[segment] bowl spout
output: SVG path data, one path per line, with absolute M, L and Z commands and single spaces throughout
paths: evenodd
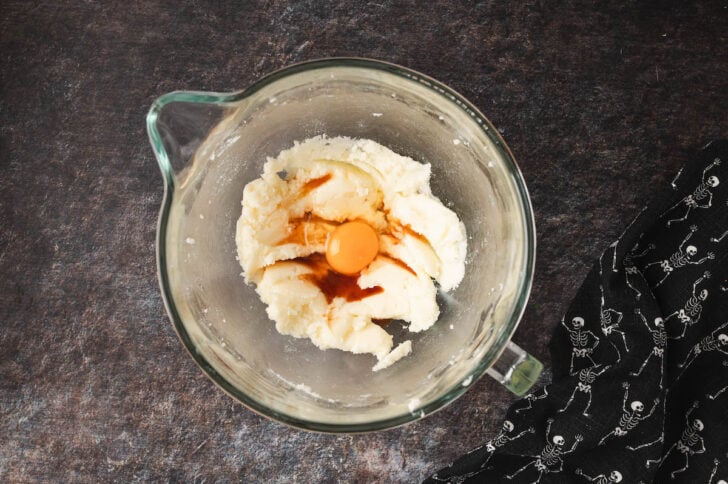
M 198 149 L 225 116 L 231 103 L 226 99 L 229 95 L 210 93 L 182 92 L 173 92 L 156 99 L 147 116 L 147 131 L 157 160 L 165 180 L 172 181 L 185 171 L 192 162 Z

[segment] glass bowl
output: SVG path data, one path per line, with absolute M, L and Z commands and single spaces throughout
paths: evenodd
M 534 221 L 526 187 L 512 154 L 492 124 L 463 97 L 434 79 L 397 65 L 365 59 L 333 58 L 293 65 L 265 77 L 246 89 L 235 93 L 174 92 L 156 99 L 147 117 L 148 134 L 164 178 L 165 193 L 158 224 L 157 256 L 160 282 L 165 305 L 181 341 L 204 372 L 227 393 L 258 413 L 298 428 L 327 432 L 359 432 L 389 428 L 426 416 L 454 400 L 487 371 L 518 395 L 527 392 L 543 366 L 510 341 L 527 301 L 533 274 L 535 248 Z M 375 357 L 318 349 L 309 341 L 279 334 L 252 286 L 245 284 L 236 255 L 235 232 L 245 185 L 260 176 L 266 158 L 316 134 L 371 139 L 398 153 L 432 165 L 431 191 L 464 222 L 469 239 L 465 278 L 452 293 L 437 293 L 441 315 L 432 329 L 414 334 L 392 323 L 387 328 L 397 342 L 412 339 L 412 354 L 383 371 L 371 372 Z

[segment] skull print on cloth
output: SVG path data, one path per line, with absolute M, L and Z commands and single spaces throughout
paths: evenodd
M 525 434 L 530 433 L 534 433 L 535 429 L 531 427 L 516 434 L 513 432 L 514 426 L 511 421 L 507 420 L 503 423 L 501 431 L 494 437 L 483 445 L 470 452 L 466 457 L 478 463 L 477 469 L 464 475 L 459 476 L 460 482 L 478 475 L 486 468 L 490 458 L 496 450 L 510 442 L 520 438 Z M 451 477 L 440 479 L 436 473 L 432 478 L 435 481 L 441 481 L 454 482 Z
M 656 483 L 669 482 L 724 484 L 728 470 L 728 182 L 728 142 L 718 141 L 707 146 L 671 180 L 666 180 L 664 193 L 640 212 L 616 241 L 608 246 L 587 276 L 565 315 L 557 321 L 551 342 L 552 382 L 511 405 L 503 428 L 480 447 L 437 472 L 427 482 L 540 483 Z
M 715 188 L 719 185 L 719 178 L 716 176 L 707 176 L 707 172 L 721 163 L 720 158 L 715 158 L 713 162 L 706 167 L 703 171 L 702 177 L 700 182 L 695 190 L 668 210 L 668 214 L 681 206 L 684 211 L 684 216 L 666 221 L 668 228 L 672 223 L 685 221 L 688 217 L 692 209 L 697 208 L 710 208 L 712 203 L 713 194 L 711 190 Z
M 688 326 L 695 324 L 699 321 L 702 311 L 703 306 L 702 304 L 707 298 L 709 293 L 707 289 L 702 289 L 696 295 L 697 286 L 706 279 L 710 278 L 710 272 L 706 271 L 703 276 L 696 280 L 693 286 L 692 294 L 688 299 L 683 307 L 668 316 L 665 320 L 666 322 L 675 316 L 683 325 L 683 330 L 680 337 L 684 336 L 685 331 Z
M 697 226 L 693 225 L 690 228 L 688 233 L 678 247 L 676 252 L 672 253 L 669 257 L 663 260 L 659 260 L 649 263 L 644 266 L 645 271 L 653 266 L 658 267 L 662 272 L 663 276 L 655 286 L 656 287 L 660 286 L 675 270 L 692 265 L 697 265 L 702 264 L 708 260 L 715 257 L 712 252 L 708 252 L 705 257 L 698 259 L 695 257 L 699 250 L 693 245 L 684 246 L 697 230 Z
M 545 473 L 560 473 L 563 469 L 563 462 L 562 455 L 573 453 L 578 445 L 584 438 L 580 435 L 576 435 L 572 445 L 569 449 L 565 449 L 566 439 L 561 435 L 554 435 L 550 438 L 550 432 L 554 419 L 548 419 L 546 429 L 546 442 L 542 449 L 538 454 L 529 456 L 531 459 L 524 465 L 511 474 L 506 476 L 506 479 L 511 480 L 516 476 L 525 471 L 531 466 L 537 473 L 537 477 L 534 483 L 539 482 Z
M 617 426 L 602 438 L 599 442 L 600 446 L 609 438 L 613 436 L 618 437 L 622 437 L 635 428 L 640 422 L 649 418 L 657 407 L 661 398 L 655 398 L 653 408 L 645 415 L 643 415 L 645 408 L 644 404 L 640 401 L 636 400 L 632 401 L 627 406 L 629 391 L 629 384 L 624 381 L 623 386 L 625 390 L 624 397 L 622 404 L 623 412 L 619 419 Z

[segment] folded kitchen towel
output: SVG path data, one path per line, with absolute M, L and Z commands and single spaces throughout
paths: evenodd
M 642 210 L 621 236 L 605 250 L 592 269 L 554 333 L 550 346 L 553 368 L 553 382 L 511 405 L 499 433 L 479 447 L 429 478 L 426 482 L 549 483 L 589 482 L 604 483 L 655 483 L 672 482 L 726 484 L 728 475 L 728 141 L 713 141 L 677 174 L 661 196 Z

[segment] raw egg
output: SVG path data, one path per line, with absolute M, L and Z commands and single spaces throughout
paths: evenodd
M 326 250 L 326 259 L 329 264 L 336 272 L 346 275 L 356 274 L 372 262 L 379 252 L 379 241 L 378 236 L 374 229 L 366 223 L 361 221 L 351 221 L 339 225 L 331 234 L 328 240 Z

